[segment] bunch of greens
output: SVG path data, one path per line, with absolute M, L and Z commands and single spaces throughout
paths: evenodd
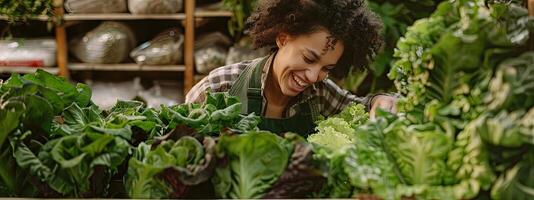
M 146 108 L 143 103 L 135 101 L 119 101 L 110 110 L 102 111 L 90 101 L 91 93 L 89 88 L 83 84 L 73 85 L 63 79 L 38 69 L 36 73 L 23 76 L 13 75 L 5 82 L 0 82 L 0 150 L 0 196 L 72 197 L 107 197 L 119 195 L 127 195 L 137 198 L 152 198 L 187 197 L 190 189 L 210 179 L 215 167 L 215 141 L 205 135 L 217 135 L 222 131 L 226 133 L 240 133 L 250 130 L 256 130 L 260 118 L 254 115 L 241 115 L 240 111 L 241 105 L 237 98 L 223 93 L 209 93 L 204 104 L 183 104 L 169 107 L 163 106 L 158 110 Z M 299 147 L 294 160 L 289 159 L 294 144 L 271 134 L 273 141 L 283 141 L 284 152 L 281 171 L 268 183 L 277 185 L 273 188 L 278 192 L 266 194 L 269 190 L 262 191 L 261 195 L 292 195 L 279 181 L 291 182 L 295 188 L 301 188 L 300 180 L 295 178 L 302 177 L 304 181 L 315 177 L 298 171 L 308 166 L 310 148 Z M 199 138 L 204 138 L 204 147 L 193 137 L 174 134 L 177 129 L 185 129 L 194 130 L 191 135 Z M 133 158 L 129 159 L 133 148 L 136 148 Z M 269 145 L 264 151 L 273 151 Z M 126 182 L 122 183 L 127 169 Z M 287 163 L 294 164 L 286 169 Z M 313 172 L 313 167 L 305 172 Z M 243 145 L 256 145 L 252 142 Z
M 75 104 L 85 107 L 90 106 L 90 101 L 91 91 L 86 85 L 80 84 L 73 86 L 63 79 L 54 76 L 39 69 L 36 73 L 23 76 L 13 75 L 5 82 L 0 84 L 0 128 L 0 148 L 2 153 L 0 156 L 0 172 L 1 182 L 5 189 L 7 196 L 31 196 L 36 193 L 36 188 L 30 185 L 28 173 L 29 169 L 23 169 L 17 166 L 18 160 L 15 160 L 14 154 L 21 145 L 15 141 L 22 141 L 31 148 L 39 148 L 48 138 L 53 132 L 54 116 L 58 115 L 68 106 Z M 40 169 L 36 164 L 32 171 Z
M 110 181 L 122 178 L 123 170 L 127 168 L 126 161 L 132 147 L 140 145 L 136 154 L 130 161 L 129 175 L 127 188 L 131 197 L 182 197 L 185 193 L 184 186 L 195 185 L 210 178 L 213 165 L 211 161 L 214 142 L 208 138 L 208 145 L 205 153 L 204 147 L 193 138 L 180 136 L 178 142 L 167 141 L 160 145 L 161 140 L 172 135 L 174 129 L 187 128 L 196 130 L 193 136 L 204 136 L 210 134 L 217 134 L 227 128 L 231 131 L 238 132 L 257 129 L 259 118 L 253 115 L 243 116 L 240 112 L 241 105 L 236 98 L 223 93 L 209 93 L 204 104 L 183 104 L 170 107 L 162 106 L 162 110 L 148 109 L 139 101 L 118 101 L 114 107 L 108 111 L 101 111 L 90 101 L 91 91 L 87 86 L 80 84 L 74 86 L 63 79 L 40 70 L 33 74 L 23 76 L 14 75 L 4 83 L 0 83 L 0 126 L 0 149 L 2 149 L 0 169 L 2 196 L 88 197 L 105 196 L 110 195 Z M 161 180 L 165 180 L 170 184 L 165 187 L 160 187 Z M 157 147 L 155 152 L 150 151 L 150 146 Z M 163 160 L 166 164 L 162 166 L 158 159 Z M 167 161 L 170 155 L 177 157 Z M 157 178 L 152 175 L 165 174 Z M 190 155 L 193 151 L 198 154 Z
M 384 199 L 414 198 L 419 199 L 462 199 L 485 198 L 502 199 L 529 199 L 533 197 L 532 166 L 532 138 L 533 130 L 534 58 L 532 52 L 525 52 L 525 47 L 532 25 L 525 9 L 513 3 L 507 2 L 460 1 L 443 2 L 431 17 L 418 20 L 399 41 L 395 54 L 398 59 L 389 75 L 393 79 L 402 96 L 398 105 L 401 112 L 398 117 L 379 112 L 377 119 L 343 131 L 355 137 L 344 137 L 345 141 L 330 146 L 336 148 L 340 146 L 351 146 L 330 156 L 327 186 L 323 192 L 330 197 L 347 197 L 371 194 Z M 321 130 L 340 130 L 340 126 L 348 129 L 348 124 L 341 124 L 339 119 L 331 118 L 336 127 L 321 127 Z
M 241 115 L 241 104 L 237 97 L 228 95 L 227 93 L 207 93 L 205 102 L 202 104 L 193 103 L 189 104 L 182 104 L 169 107 L 163 106 L 159 115 L 164 124 L 167 124 L 166 129 L 169 130 L 173 129 L 180 125 L 192 128 L 199 134 L 204 135 L 218 135 L 220 131 L 228 128 L 235 132 L 241 132 L 251 130 L 256 130 L 259 123 L 260 118 L 252 113 L 248 115 Z
M 129 127 L 131 130 L 131 143 L 135 146 L 141 142 L 145 141 L 150 142 L 155 138 L 164 135 L 168 130 L 163 122 L 159 117 L 160 111 L 150 108 L 146 108 L 142 102 L 134 101 L 126 101 L 120 100 L 108 111 L 103 111 L 107 117 L 106 122 L 114 127 Z
M 515 58 L 511 58 L 504 61 L 498 66 L 489 85 L 489 91 L 485 95 L 485 103 L 488 109 L 469 124 L 476 132 L 477 139 L 481 140 L 487 147 L 481 150 L 487 152 L 494 173 L 498 175 L 497 180 L 491 190 L 491 197 L 495 199 L 528 199 L 533 197 L 534 182 L 530 178 L 534 169 L 532 158 L 534 155 L 533 147 L 534 143 L 534 106 L 534 52 L 527 52 Z
M 128 170 L 125 180 L 125 185 L 129 196 L 133 198 L 178 198 L 185 197 L 188 187 L 204 182 L 209 179 L 213 170 L 213 156 L 215 143 L 213 139 L 207 137 L 204 142 L 205 146 L 201 144 L 194 138 L 188 136 L 184 136 L 175 142 L 171 140 L 164 141 L 159 144 L 153 144 L 151 151 L 151 146 L 144 143 L 140 144 L 129 161 Z
M 40 70 L 33 74 L 29 74 L 22 77 L 14 75 L 5 83 L 1 84 L 2 100 L 6 105 L 6 110 L 2 109 L 2 123 L 9 127 L 2 134 L 3 138 L 9 138 L 10 145 L 4 143 L 2 148 L 10 148 L 4 152 L 2 159 L 16 172 L 20 171 L 25 173 L 26 177 L 16 177 L 12 180 L 7 179 L 3 182 L 9 186 L 12 182 L 29 180 L 34 187 L 25 186 L 36 190 L 30 193 L 22 193 L 12 190 L 12 195 L 56 197 L 54 196 L 89 197 L 96 195 L 105 195 L 108 191 L 111 177 L 116 173 L 130 151 L 130 143 L 132 135 L 132 126 L 149 128 L 143 125 L 146 117 L 133 115 L 141 108 L 129 109 L 140 105 L 136 102 L 119 102 L 110 112 L 107 116 L 90 102 L 91 91 L 88 87 L 82 84 L 74 86 L 62 79 Z M 13 179 L 13 175 L 7 174 L 9 178 Z
M 289 142 L 278 136 L 269 132 L 260 132 L 250 132 L 240 135 L 229 136 L 225 135 L 220 138 L 217 145 L 216 151 L 219 157 L 225 157 L 227 161 L 224 165 L 217 167 L 214 177 L 212 179 L 217 196 L 224 198 L 261 198 L 275 182 L 284 171 L 287 166 L 293 147 Z
M 312 134 L 306 139 L 311 143 L 320 145 L 321 147 L 331 151 L 339 150 L 346 146 L 349 146 L 350 144 L 354 144 L 356 136 L 356 132 L 354 129 L 368 120 L 369 116 L 365 109 L 364 105 L 358 104 L 350 105 L 338 114 L 332 116 L 324 120 L 318 122 L 316 127 L 317 133 Z
M 395 187 L 395 198 L 412 197 L 419 199 L 470 199 L 482 195 L 482 191 L 491 191 L 491 197 L 495 199 L 525 199 L 532 198 L 532 190 L 534 186 L 527 177 L 532 169 L 529 164 L 532 153 L 532 128 L 531 123 L 532 117 L 529 113 L 533 106 L 532 68 L 534 64 L 531 53 L 522 54 L 532 26 L 525 9 L 513 3 L 474 1 L 453 1 L 442 3 L 431 17 L 417 21 L 399 42 L 395 54 L 398 59 L 389 74 L 403 96 L 398 105 L 402 115 L 384 127 L 384 149 L 390 159 L 398 168 L 397 176 L 402 183 Z
M 317 161 L 314 156 L 313 146 L 305 141 L 307 140 L 294 133 L 286 133 L 283 138 L 292 144 L 293 150 L 285 170 L 275 183 L 271 187 L 269 191 L 261 198 L 274 199 L 272 198 L 281 199 L 291 199 L 311 197 L 311 194 L 320 191 L 325 181 L 321 168 L 324 168 L 324 163 Z
M 353 187 L 350 181 L 349 174 L 355 174 L 352 172 L 348 174 L 345 170 L 345 159 L 355 150 L 354 146 L 359 140 L 360 134 L 357 134 L 356 128 L 367 122 L 369 116 L 362 104 L 353 104 L 348 106 L 338 114 L 319 122 L 316 128 L 317 132 L 308 136 L 307 140 L 315 146 L 315 159 L 320 161 L 326 163 L 327 182 L 321 192 L 318 196 L 325 197 L 349 197 L 352 192 Z
M 399 108 L 408 114 L 410 119 L 439 122 L 457 119 L 464 121 L 472 120 L 484 110 L 483 94 L 488 88 L 488 82 L 491 77 L 496 66 L 506 58 L 513 57 L 523 51 L 519 46 L 526 43 L 531 23 L 528 18 L 526 9 L 514 4 L 495 3 L 486 7 L 483 1 L 457 1 L 442 3 L 434 14 L 429 18 L 417 21 L 409 30 L 405 37 L 399 41 L 395 55 L 398 59 L 389 74 L 390 78 L 394 79 L 398 89 L 407 98 L 402 98 Z M 450 124 L 461 127 L 465 125 L 460 122 L 457 124 Z

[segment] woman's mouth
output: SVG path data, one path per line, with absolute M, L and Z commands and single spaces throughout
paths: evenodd
M 301 79 L 301 78 L 297 76 L 293 73 L 291 75 L 291 79 L 293 80 L 294 84 L 296 87 L 294 89 L 295 91 L 300 92 L 304 90 L 309 84 L 305 81 Z

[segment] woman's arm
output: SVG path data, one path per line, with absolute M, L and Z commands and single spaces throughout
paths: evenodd
M 232 64 L 215 69 L 212 71 L 192 88 L 186 95 L 185 103 L 200 103 L 204 102 L 205 96 L 206 91 L 217 92 L 224 92 L 229 90 L 239 75 L 245 68 L 250 61 L 244 61 L 244 62 Z
M 373 119 L 375 118 L 375 115 L 378 108 L 391 113 L 396 113 L 397 111 L 396 102 L 397 104 L 397 97 L 394 95 L 384 94 L 380 94 L 382 95 L 377 95 L 373 98 L 371 100 L 371 108 L 369 112 L 370 118 Z
M 204 102 L 205 98 L 205 92 L 210 90 L 208 76 L 206 76 L 191 89 L 187 94 L 185 99 L 185 103 L 200 103 Z
M 371 95 L 364 97 L 359 97 L 340 87 L 331 80 L 327 79 L 316 89 L 319 95 L 322 99 L 321 103 L 323 107 L 321 114 L 325 116 L 330 116 L 338 113 L 342 110 L 347 106 L 355 102 L 363 105 L 367 108 L 365 109 L 370 112 L 371 118 L 374 118 L 374 115 L 377 108 L 381 108 L 388 111 L 392 112 L 396 112 L 396 106 L 395 108 L 396 99 L 395 95 L 387 94 L 379 94 Z

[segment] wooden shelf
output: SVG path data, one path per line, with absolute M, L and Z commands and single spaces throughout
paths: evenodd
M 195 6 L 195 0 L 184 0 L 184 11 L 180 13 L 170 14 L 143 14 L 119 13 L 70 14 L 66 13 L 61 0 L 55 1 L 54 18 L 62 19 L 68 22 L 56 24 L 55 28 L 55 32 L 57 48 L 57 68 L 40 68 L 59 75 L 68 79 L 70 71 L 96 71 L 111 72 L 116 71 L 141 72 L 174 72 L 183 73 L 183 89 L 184 95 L 195 83 L 194 60 L 195 23 L 197 19 L 223 17 L 233 17 L 233 12 L 222 10 L 222 1 L 217 5 L 202 9 Z M 125 20 L 176 20 L 176 25 L 181 24 L 184 28 L 184 65 L 153 66 L 140 66 L 134 63 L 122 64 L 104 64 L 68 63 L 68 42 L 67 29 L 70 25 L 91 20 L 99 21 L 110 20 L 122 21 Z M 0 72 L 30 73 L 35 71 L 38 68 L 24 67 L 4 67 L 0 66 Z M 49 21 L 50 16 L 39 16 L 30 20 Z M 0 20 L 7 20 L 7 16 L 0 16 Z M 203 77 L 200 74 L 197 79 Z
M 234 14 L 232 12 L 228 11 L 214 11 L 200 10 L 196 10 L 194 16 L 197 17 L 230 17 Z
M 21 74 L 34 73 L 37 69 L 41 69 L 53 74 L 58 74 L 59 72 L 59 68 L 55 67 L 34 67 L 16 66 L 0 66 L 0 73 L 17 73 Z
M 127 13 L 107 13 L 103 14 L 65 14 L 63 18 L 67 21 L 86 20 L 184 20 L 187 16 L 183 13 L 169 14 L 143 14 L 143 15 Z
M 113 64 L 101 64 L 79 63 L 70 63 L 68 66 L 69 69 L 75 71 L 146 71 L 151 72 L 149 71 L 160 72 L 180 72 L 185 71 L 185 65 L 144 65 L 142 66 L 135 63 Z

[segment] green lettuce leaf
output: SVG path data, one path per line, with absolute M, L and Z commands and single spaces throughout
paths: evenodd
M 241 135 L 227 136 L 225 135 L 221 137 L 217 145 L 217 152 L 227 160 L 227 164 L 217 167 L 214 177 L 212 179 L 217 196 L 224 198 L 259 198 L 264 195 L 283 172 L 287 166 L 289 157 L 292 151 L 291 145 L 283 139 L 272 133 L 259 131 L 260 132 L 248 132 Z

